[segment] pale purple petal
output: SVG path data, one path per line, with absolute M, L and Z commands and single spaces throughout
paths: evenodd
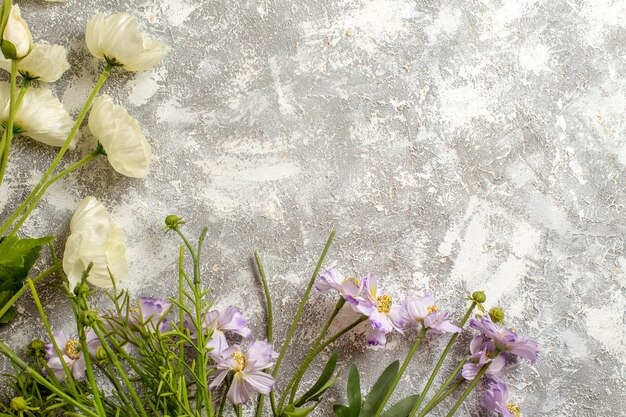
M 226 330 L 231 331 L 245 338 L 249 337 L 251 333 L 250 329 L 247 326 L 247 320 L 244 318 L 242 313 L 237 308 L 230 306 L 225 309 L 220 315 L 217 321 L 217 328 L 221 330 Z
M 384 346 L 386 343 L 386 333 L 380 331 L 375 329 L 372 329 L 369 333 L 367 338 L 369 345 L 376 346 Z
M 225 334 L 221 331 L 217 330 L 214 330 L 211 339 L 207 340 L 206 347 L 207 349 L 211 349 L 210 353 L 213 357 L 213 355 L 221 355 L 223 351 L 229 347 Z
M 268 394 L 271 390 L 275 382 L 273 378 L 269 375 L 261 371 L 250 371 L 252 372 L 245 373 L 244 380 L 256 391 L 263 394 Z
M 72 375 L 73 375 L 76 380 L 82 380 L 85 376 L 86 366 L 84 356 L 83 354 L 80 354 L 80 357 L 76 360 L 75 360 L 71 366 Z
M 250 394 L 247 385 L 242 374 L 237 372 L 234 377 L 230 388 L 228 392 L 227 397 L 231 403 L 236 404 L 243 404 L 247 403 L 250 399 Z
M 229 370 L 227 369 L 220 372 L 218 373 L 209 386 L 209 388 L 214 388 L 220 385 L 223 381 L 229 372 Z
M 248 372 L 256 370 L 261 370 L 267 368 L 273 364 L 278 355 L 274 350 L 271 344 L 263 341 L 254 341 L 249 347 L 246 356 L 246 366 L 245 371 Z

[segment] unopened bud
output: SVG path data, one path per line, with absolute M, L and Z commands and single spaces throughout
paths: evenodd
M 493 308 L 489 310 L 489 315 L 491 319 L 492 322 L 502 324 L 504 323 L 504 319 L 505 315 L 502 309 L 498 307 Z
M 99 346 L 96 351 L 95 356 L 96 361 L 101 362 L 105 361 L 109 358 L 108 357 L 106 350 L 101 346 Z
M 26 57 L 32 49 L 32 36 L 27 23 L 21 16 L 20 10 L 18 5 L 12 6 L 2 34 L 2 40 L 0 45 L 2 52 L 6 59 L 10 59 L 14 60 Z
M 10 400 L 10 405 L 12 410 L 16 412 L 22 412 L 27 410 L 28 408 L 28 404 L 26 399 L 22 397 L 15 397 Z
M 81 323 L 85 326 L 88 327 L 93 327 L 93 325 L 98 319 L 97 313 L 91 310 L 87 310 L 89 311 L 83 311 L 80 316 Z
M 45 344 L 42 340 L 34 339 L 28 346 L 28 351 L 31 355 L 36 356 L 41 356 L 45 350 Z
M 482 291 L 477 291 L 472 294 L 472 299 L 477 303 L 484 303 L 486 300 L 486 296 L 484 292 Z

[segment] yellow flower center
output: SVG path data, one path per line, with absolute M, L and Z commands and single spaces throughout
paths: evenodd
M 66 355 L 70 358 L 74 360 L 77 360 L 80 356 L 80 343 L 78 340 L 74 339 L 70 339 L 66 344 L 65 348 L 64 350 Z
M 439 311 L 439 308 L 437 306 L 433 305 L 427 308 L 428 313 L 431 314 Z
M 392 298 L 388 295 L 377 296 L 377 304 L 378 302 L 377 310 L 382 313 L 389 313 L 392 303 Z
M 139 313 L 139 309 L 136 307 L 134 307 L 130 309 L 130 312 L 133 313 L 137 314 Z
M 507 403 L 506 406 L 507 410 L 508 410 L 516 417 L 520 417 L 521 413 L 519 406 L 513 403 Z
M 485 355 L 487 358 L 492 359 L 493 359 L 493 353 L 491 352 L 486 352 Z
M 232 357 L 235 361 L 237 364 L 237 371 L 241 371 L 245 368 L 246 364 L 246 360 L 244 355 L 240 352 L 233 352 Z

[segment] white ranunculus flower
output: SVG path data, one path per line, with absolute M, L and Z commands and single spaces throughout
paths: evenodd
M 93 266 L 87 279 L 92 285 L 103 288 L 108 288 L 112 286 L 109 270 L 117 282 L 125 280 L 128 274 L 128 264 L 126 256 L 126 236 L 124 231 L 115 223 L 106 209 L 96 198 L 91 196 L 83 199 L 79 204 L 74 213 L 70 223 L 70 235 L 67 240 L 63 260 L 63 268 L 68 278 L 70 290 L 73 290 L 80 282 L 82 275 L 89 264 L 93 262 Z
M 126 176 L 137 178 L 144 178 L 148 173 L 152 154 L 150 145 L 147 141 L 136 119 L 130 116 L 124 107 L 113 104 L 109 96 L 99 96 L 94 102 L 89 117 L 88 126 L 93 135 L 102 145 L 107 154 L 108 161 L 116 171 Z
M 29 88 L 24 95 L 23 99 L 14 121 L 14 127 L 19 133 L 46 144 L 59 147 L 63 145 L 74 123 L 60 101 L 46 88 Z M 0 123 L 6 124 L 9 115 L 10 101 L 10 85 L 3 81 L 0 85 Z M 70 149 L 75 148 L 75 142 L 70 143 Z
M 152 39 L 140 32 L 137 24 L 133 17 L 125 13 L 117 13 L 107 17 L 103 13 L 98 13 L 88 21 L 86 32 L 86 41 L 89 51 L 97 58 L 112 61 L 122 65 L 124 69 L 131 71 L 143 71 L 151 68 L 160 62 L 170 49 L 160 42 Z
M 21 16 L 19 5 L 12 5 L 10 13 L 2 37 L 1 50 L 6 59 L 21 59 L 28 55 L 32 47 L 32 36 L 29 28 L 26 22 Z
M 46 82 L 53 82 L 59 79 L 70 67 L 66 57 L 66 51 L 64 47 L 60 45 L 46 44 L 34 44 L 30 54 L 24 58 L 18 61 L 17 69 L 23 74 L 31 78 Z M 5 58 L 0 57 L 0 68 L 11 71 L 11 61 Z

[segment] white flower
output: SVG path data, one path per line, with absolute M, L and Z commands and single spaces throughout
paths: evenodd
M 119 13 L 106 17 L 103 13 L 98 13 L 87 23 L 86 36 L 86 41 L 89 51 L 97 58 L 115 62 L 123 66 L 127 71 L 143 71 L 149 69 L 159 63 L 170 49 L 158 41 L 152 39 L 140 32 L 137 24 L 133 17 L 125 13 Z
M 29 27 L 21 15 L 20 9 L 18 5 L 13 5 L 10 12 L 2 37 L 1 49 L 4 55 L 7 59 L 20 59 L 28 55 L 32 47 L 32 36 Z
M 17 69 L 22 75 L 45 82 L 53 82 L 59 79 L 70 67 L 66 57 L 66 51 L 64 47 L 60 45 L 46 44 L 34 44 L 32 49 L 29 55 L 18 61 Z M 11 61 L 5 58 L 0 57 L 0 68 L 11 71 Z
M 74 123 L 58 99 L 46 88 L 29 88 L 24 95 L 23 99 L 14 121 L 14 127 L 19 133 L 46 144 L 53 146 L 62 146 L 66 139 Z M 3 81 L 0 85 L 0 123 L 6 124 L 9 115 L 10 101 L 10 85 Z M 70 149 L 74 149 L 75 141 L 70 144 Z
M 113 284 L 108 270 L 117 282 L 125 280 L 128 274 L 128 263 L 126 257 L 126 234 L 113 220 L 103 205 L 94 197 L 89 196 L 81 201 L 75 211 L 70 223 L 70 235 L 67 240 L 63 260 L 63 268 L 68 278 L 70 290 L 73 290 L 80 282 L 83 273 L 89 264 L 93 262 L 93 266 L 87 279 L 92 285 L 103 288 L 109 288 Z
M 88 126 L 93 135 L 102 145 L 107 154 L 107 158 L 114 169 L 118 172 L 129 177 L 142 178 L 148 174 L 152 154 L 150 145 L 147 141 L 136 119 L 130 116 L 124 107 L 113 104 L 108 96 L 100 96 L 94 102 L 89 117 Z

